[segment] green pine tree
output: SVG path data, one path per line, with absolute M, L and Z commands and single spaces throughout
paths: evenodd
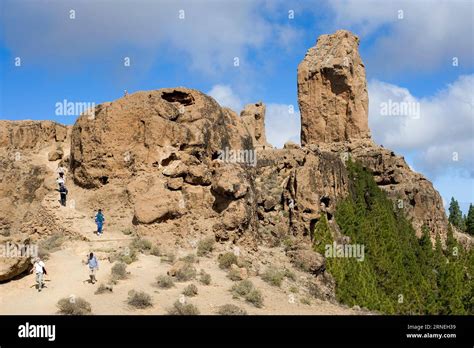
M 474 206 L 471 204 L 470 204 L 468 212 L 466 219 L 466 233 L 471 234 L 469 235 L 474 235 Z
M 450 223 L 454 225 L 456 227 L 462 230 L 463 228 L 463 218 L 462 213 L 460 209 L 458 201 L 453 198 L 452 196 L 449 208 L 449 215 L 448 219 Z

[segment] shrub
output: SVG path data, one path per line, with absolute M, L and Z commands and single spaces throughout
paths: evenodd
M 128 266 L 124 263 L 120 262 L 115 264 L 114 265 L 111 270 L 112 278 L 112 279 L 116 280 L 120 280 L 128 278 L 127 277 L 127 272 L 126 267 Z
M 274 267 L 268 267 L 262 275 L 261 278 L 266 282 L 274 286 L 276 286 L 280 287 L 282 282 L 285 277 L 285 273 L 279 270 Z
M 176 258 L 176 255 L 174 253 L 170 252 L 169 252 L 165 254 L 163 254 L 161 260 L 162 262 L 171 263 L 171 264 L 175 262 Z
M 235 254 L 231 252 L 227 252 L 227 253 L 220 255 L 219 255 L 218 259 L 219 267 L 222 269 L 229 269 L 232 264 L 236 264 L 238 263 L 238 259 L 236 255 Z
M 296 281 L 297 278 L 295 273 L 287 268 L 285 268 L 284 271 L 284 276 L 289 279 L 293 281 Z
M 252 289 L 245 297 L 245 300 L 253 304 L 255 307 L 260 308 L 263 306 L 263 297 L 260 291 L 256 289 Z
M 172 307 L 168 309 L 168 313 L 171 315 L 199 315 L 200 313 L 198 309 L 195 305 L 191 304 L 185 304 L 181 303 L 179 300 L 174 303 Z
M 123 230 L 122 229 L 122 233 L 126 235 L 130 235 L 134 232 L 132 228 L 127 228 Z
M 196 285 L 192 284 L 189 284 L 183 291 L 183 293 L 185 296 L 192 297 L 196 296 L 198 293 L 198 289 Z
M 211 275 L 207 273 L 203 270 L 201 270 L 199 275 L 200 275 L 199 281 L 203 284 L 205 285 L 209 285 L 211 282 Z
M 233 304 L 225 304 L 227 305 L 220 306 L 218 311 L 217 312 L 218 314 L 223 315 L 247 315 L 247 312 L 239 307 Z
M 235 295 L 240 296 L 245 296 L 249 293 L 251 292 L 254 287 L 251 281 L 249 280 L 243 280 L 232 286 L 231 290 Z
M 189 254 L 181 258 L 180 259 L 180 260 L 191 264 L 194 263 L 198 262 L 198 258 L 193 254 Z
M 227 275 L 229 279 L 231 279 L 233 281 L 237 281 L 242 280 L 241 276 L 240 269 L 236 268 L 231 268 L 229 271 L 228 275 Z
M 197 253 L 197 255 L 201 257 L 204 256 L 208 255 L 213 249 L 215 241 L 215 238 L 213 237 L 208 237 L 204 239 L 203 239 L 198 242 Z
M 311 303 L 310 299 L 309 299 L 306 297 L 302 298 L 300 300 L 301 303 L 306 305 L 310 305 Z
M 58 309 L 60 314 L 69 315 L 84 315 L 91 314 L 91 304 L 82 298 L 78 297 L 72 297 L 70 298 L 64 298 L 59 300 L 57 304 Z
M 101 283 L 95 292 L 95 294 L 98 294 L 109 293 L 113 291 L 113 289 L 111 285 L 106 285 L 102 283 Z
M 158 287 L 162 288 L 163 289 L 168 289 L 174 286 L 174 282 L 171 276 L 165 275 L 161 275 L 156 278 L 157 283 Z
M 159 247 L 155 245 L 155 246 L 152 247 L 150 251 L 150 254 L 156 256 L 161 256 L 161 251 Z
M 290 287 L 289 291 L 293 293 L 298 293 L 299 291 L 298 287 L 294 286 Z
M 196 270 L 193 266 L 193 265 L 189 263 L 185 263 L 184 266 L 177 270 L 176 275 L 175 275 L 177 280 L 182 282 L 191 280 L 192 279 L 196 276 Z
M 153 306 L 151 296 L 146 293 L 142 291 L 138 292 L 131 290 L 128 295 L 127 303 L 131 306 L 136 308 L 141 309 Z
M 132 242 L 130 248 L 133 249 L 137 250 L 141 252 L 145 252 L 151 250 L 152 246 L 152 244 L 149 240 L 136 237 Z

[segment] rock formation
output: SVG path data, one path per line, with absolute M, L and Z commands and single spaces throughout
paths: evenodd
M 372 142 L 369 137 L 365 72 L 357 50 L 358 38 L 346 31 L 339 31 L 334 34 L 321 36 L 315 48 L 310 49 L 298 69 L 298 91 L 302 122 L 302 147 L 290 142 L 281 149 L 271 148 L 265 139 L 265 107 L 263 103 L 248 104 L 239 116 L 199 91 L 180 87 L 133 93 L 115 101 L 98 105 L 93 115 L 80 115 L 72 129 L 50 122 L 0 122 L 1 179 L 0 190 L 0 226 L 6 238 L 20 240 L 33 235 L 35 241 L 59 228 L 67 230 L 67 226 L 57 226 L 53 215 L 41 208 L 50 202 L 43 197 L 55 189 L 53 170 L 59 162 L 69 166 L 69 186 L 81 193 L 76 202 L 87 214 L 100 206 L 117 228 L 133 227 L 137 234 L 172 240 L 177 245 L 210 235 L 222 243 L 230 242 L 244 246 L 250 251 L 258 250 L 260 244 L 276 246 L 289 239 L 295 244 L 286 251 L 289 259 L 318 278 L 314 283 L 324 298 L 334 298 L 334 281 L 324 273 L 324 258 L 310 249 L 315 224 L 326 215 L 335 238 L 345 240 L 333 218 L 337 203 L 349 194 L 349 180 L 345 164 L 349 157 L 360 161 L 372 170 L 376 181 L 400 209 L 404 209 L 419 231 L 423 223 L 430 226 L 433 236 L 439 232 L 443 238 L 447 223 L 440 196 L 429 181 L 411 170 L 402 158 Z M 23 268 L 8 263 L 3 279 L 13 276 Z M 15 152 L 20 152 L 23 161 L 14 161 Z M 256 163 L 250 163 L 246 156 L 254 156 Z M 220 156 L 227 151 L 235 151 L 229 156 Z
M 247 128 L 249 132 L 255 140 L 255 147 L 258 149 L 271 148 L 272 146 L 266 141 L 265 128 L 265 105 L 261 102 L 253 104 L 249 104 L 245 106 L 240 115 L 243 122 Z
M 298 99 L 301 115 L 301 145 L 323 143 L 329 143 L 369 137 L 368 118 L 368 96 L 364 66 L 358 52 L 359 39 L 349 31 L 340 30 L 330 35 L 322 35 L 318 38 L 316 46 L 309 49 L 304 58 L 298 67 Z

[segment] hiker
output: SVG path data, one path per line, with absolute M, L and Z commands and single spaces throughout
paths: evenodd
M 38 290 L 40 293 L 44 285 L 43 279 L 44 275 L 47 275 L 44 262 L 38 257 L 36 257 L 33 267 L 30 273 L 35 273 L 36 277 L 36 286 Z
M 66 199 L 68 192 L 67 188 L 65 187 L 64 183 L 60 183 L 59 187 L 60 197 L 60 201 L 62 206 L 66 206 Z
M 88 257 L 87 264 L 89 267 L 90 272 L 89 275 L 90 279 L 90 283 L 95 284 L 96 280 L 97 282 L 96 276 L 96 272 L 97 272 L 99 268 L 99 264 L 97 259 L 95 255 L 91 252 Z
M 97 234 L 99 237 L 102 233 L 102 230 L 103 224 L 105 220 L 105 218 L 103 214 L 101 209 L 99 209 L 98 212 L 95 217 L 95 221 L 97 225 Z
M 59 176 L 56 181 L 60 188 L 61 185 L 65 185 L 66 180 L 64 174 L 65 173 L 59 173 Z

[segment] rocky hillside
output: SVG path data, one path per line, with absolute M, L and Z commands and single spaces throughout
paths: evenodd
M 220 105 L 212 98 L 198 91 L 181 87 L 137 92 L 114 101 L 98 105 L 93 114 L 80 116 L 72 128 L 49 122 L 0 122 L 0 159 L 1 163 L 0 206 L 0 226 L 3 241 L 34 242 L 63 232 L 73 238 L 86 238 L 45 209 L 45 196 L 55 194 L 54 172 L 60 163 L 69 168 L 67 185 L 76 210 L 89 217 L 100 206 L 116 231 L 131 229 L 136 237 L 148 239 L 166 248 L 188 247 L 197 241 L 210 237 L 222 245 L 239 247 L 255 266 L 262 260 L 271 260 L 271 252 L 262 257 L 261 248 L 278 248 L 292 265 L 309 274 L 321 299 L 334 301 L 334 281 L 325 268 L 325 258 L 311 248 L 316 224 L 324 217 L 329 223 L 334 239 L 342 243 L 346 240 L 334 219 L 336 205 L 349 194 L 349 181 L 346 163 L 349 159 L 360 162 L 372 171 L 377 184 L 411 220 L 419 235 L 424 224 L 429 227 L 432 239 L 438 234 L 445 240 L 447 221 L 440 196 L 427 179 L 411 170 L 403 158 L 372 142 L 368 125 L 368 97 L 364 66 L 358 52 L 359 39 L 350 32 L 340 30 L 333 34 L 320 36 L 315 47 L 310 48 L 298 68 L 298 95 L 301 114 L 301 146 L 289 142 L 281 149 L 272 148 L 265 138 L 265 105 L 261 102 L 247 105 L 240 115 Z M 19 257 L 15 262 L 1 258 L 0 280 L 11 279 L 27 269 L 27 260 Z M 259 267 L 250 267 L 257 275 Z

